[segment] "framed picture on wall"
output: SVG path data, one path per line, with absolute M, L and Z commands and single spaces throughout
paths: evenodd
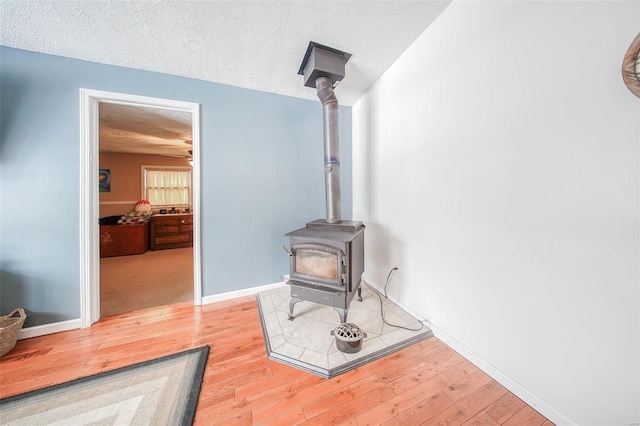
M 99 192 L 110 192 L 110 169 L 99 169 Z

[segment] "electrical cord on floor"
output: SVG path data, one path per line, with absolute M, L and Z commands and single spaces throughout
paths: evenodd
M 382 297 L 378 290 L 374 288 L 362 278 L 362 280 L 367 286 L 371 290 L 377 295 L 380 303 L 381 316 L 384 323 L 390 326 L 407 330 L 412 331 L 417 331 L 421 330 L 425 325 L 420 321 L 420 328 L 412 328 L 400 325 L 392 324 L 385 319 L 383 305 Z M 390 271 L 388 275 L 383 289 L 385 298 L 388 299 L 387 292 L 387 288 L 389 284 L 391 277 L 395 271 L 399 270 L 397 267 L 393 267 Z

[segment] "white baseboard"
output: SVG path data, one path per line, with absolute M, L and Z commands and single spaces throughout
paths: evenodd
M 20 331 L 18 338 L 18 340 L 41 336 L 81 328 L 81 319 L 76 319 L 47 324 L 25 328 Z
M 388 299 L 393 302 L 415 318 L 424 322 L 433 332 L 435 336 L 446 344 L 493 379 L 540 413 L 556 425 L 564 425 L 571 426 L 577 425 L 546 402 L 531 392 L 518 382 L 514 380 L 499 369 L 469 349 L 432 323 L 428 320 L 423 319 L 409 308 L 389 295 Z M 384 294 L 381 289 L 364 279 L 365 283 L 381 293 L 379 294 Z
M 273 289 L 281 287 L 285 285 L 285 281 L 271 284 L 244 289 L 215 295 L 202 297 L 202 305 L 206 304 L 218 302 L 249 295 L 253 295 L 259 292 Z
M 431 328 L 435 336 L 496 381 L 551 421 L 557 425 L 577 425 L 539 397 L 528 390 L 522 385 L 478 355 L 453 338 L 433 324 L 427 322 L 429 328 Z

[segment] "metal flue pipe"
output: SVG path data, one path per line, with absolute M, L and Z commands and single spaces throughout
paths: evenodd
M 326 213 L 326 223 L 342 223 L 341 210 L 340 162 L 339 145 L 338 108 L 338 101 L 333 90 L 333 83 L 331 79 L 327 77 L 318 77 L 315 82 L 318 96 L 323 106 L 324 161 L 325 177 Z

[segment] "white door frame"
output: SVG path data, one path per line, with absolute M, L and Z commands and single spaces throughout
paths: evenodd
M 200 145 L 199 104 L 173 100 L 102 91 L 80 88 L 80 182 L 79 212 L 80 270 L 80 301 L 81 327 L 85 328 L 90 326 L 100 318 L 100 286 L 99 229 L 99 184 L 98 180 L 99 158 L 99 102 L 105 102 L 132 105 L 150 106 L 184 111 L 192 113 L 193 165 L 193 239 L 194 261 L 194 304 L 199 306 L 202 302 L 201 251 L 200 238 Z

